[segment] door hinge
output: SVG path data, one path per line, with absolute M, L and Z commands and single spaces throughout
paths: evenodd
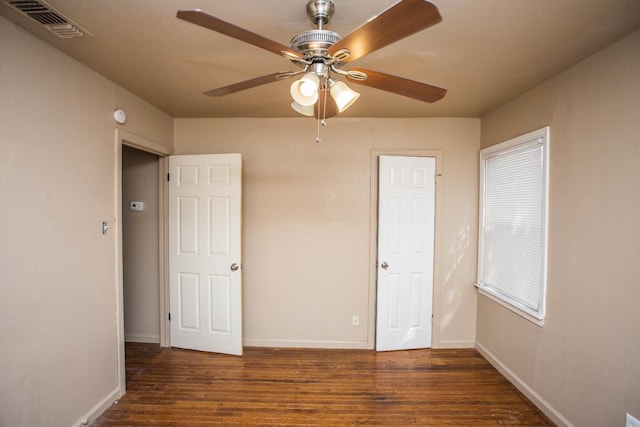
M 434 183 L 437 184 L 438 178 L 439 177 L 443 176 L 442 175 L 441 173 L 436 173 L 434 177 Z
M 171 313 L 168 313 L 168 321 L 171 321 Z
M 170 173 L 167 173 L 167 181 L 170 181 Z

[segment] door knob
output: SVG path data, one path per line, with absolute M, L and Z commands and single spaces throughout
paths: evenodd
M 382 268 L 386 270 L 387 268 L 388 270 L 389 266 L 387 262 L 382 262 L 381 265 Z
M 231 271 L 235 271 L 234 272 L 238 270 L 239 269 L 239 265 L 235 263 L 233 263 L 230 267 Z

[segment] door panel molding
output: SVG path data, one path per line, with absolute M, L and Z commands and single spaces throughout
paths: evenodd
M 433 274 L 435 236 L 435 193 L 436 161 L 435 157 L 401 156 L 379 156 L 378 209 L 378 253 L 377 288 L 376 351 L 430 348 L 432 344 Z
M 432 157 L 436 159 L 436 172 L 437 176 L 435 194 L 435 234 L 434 257 L 433 300 L 432 348 L 441 348 L 440 337 L 441 314 L 440 305 L 442 290 L 443 238 L 441 230 L 443 229 L 442 204 L 444 191 L 445 173 L 442 150 L 420 149 L 371 149 L 370 154 L 370 180 L 369 257 L 369 284 L 368 315 L 370 320 L 367 341 L 367 349 L 375 349 L 376 324 L 377 278 L 377 269 L 376 265 L 378 249 L 377 245 L 378 225 L 378 181 L 379 177 L 378 164 L 378 157 L 384 155 L 414 157 Z
M 170 346 L 197 350 L 241 355 L 243 346 L 242 337 L 242 281 L 241 262 L 242 168 L 241 154 L 182 155 L 170 157 L 169 240 L 171 328 L 172 338 Z

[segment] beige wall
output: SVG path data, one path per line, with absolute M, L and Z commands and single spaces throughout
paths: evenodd
M 308 119 L 173 119 L 59 52 L 0 18 L 0 236 L 0 288 L 0 425 L 23 426 L 72 425 L 117 394 L 117 247 L 116 158 L 113 109 L 125 108 L 129 119 L 120 129 L 171 149 L 175 137 L 177 154 L 241 152 L 244 159 L 244 286 L 245 338 L 247 345 L 276 345 L 372 347 L 374 292 L 371 286 L 371 151 L 419 150 L 440 154 L 437 213 L 434 346 L 472 346 L 476 338 L 476 293 L 472 286 L 476 269 L 478 153 L 480 138 L 484 147 L 546 125 L 551 125 L 551 166 L 548 318 L 541 329 L 480 296 L 477 305 L 477 346 L 560 422 L 582 426 L 623 425 L 625 411 L 640 416 L 640 369 L 636 359 L 640 351 L 640 317 L 637 313 L 640 241 L 640 143 L 640 32 L 635 34 L 482 118 L 482 136 L 479 119 L 331 119 L 322 132 L 323 143 L 315 144 L 316 121 Z M 361 327 L 351 327 L 351 314 L 360 314 Z M 105 219 L 112 227 L 104 237 L 99 229 Z
M 538 327 L 483 297 L 479 297 L 477 338 L 478 346 L 494 358 L 502 368 L 510 370 L 514 378 L 556 412 L 556 421 L 581 426 L 623 426 L 626 411 L 640 418 L 640 262 L 640 35 L 640 31 L 636 33 L 485 116 L 482 120 L 482 147 L 487 146 L 550 124 L 550 200 L 549 223 L 548 314 L 544 327 Z
M 0 252 L 0 426 L 71 426 L 117 391 L 116 308 L 116 250 L 117 234 L 115 192 L 115 123 L 112 117 L 113 109 L 122 108 L 128 112 L 128 121 L 122 128 L 168 147 L 172 145 L 173 119 L 0 17 L 0 235 L 2 239 Z M 101 232 L 101 222 L 107 220 L 111 228 L 105 236 Z
M 436 232 L 435 346 L 473 346 L 475 338 L 475 316 L 476 298 L 473 286 L 476 267 L 477 182 L 480 129 L 478 119 L 329 119 L 327 128 L 322 128 L 322 143 L 315 143 L 316 121 L 303 119 L 176 119 L 175 124 L 175 154 L 196 154 L 240 152 L 243 157 L 243 226 L 244 334 L 246 345 L 345 347 L 372 348 L 373 315 L 369 313 L 376 296 L 370 286 L 370 260 L 371 150 L 439 150 L 442 155 L 438 225 Z M 360 315 L 360 327 L 351 327 L 352 314 Z
M 160 343 L 160 331 L 159 264 L 159 201 L 158 192 L 159 169 L 158 156 L 129 147 L 123 146 L 122 151 L 122 193 L 123 249 L 123 276 L 125 341 Z M 129 207 L 130 201 L 143 201 L 144 211 L 132 211 Z

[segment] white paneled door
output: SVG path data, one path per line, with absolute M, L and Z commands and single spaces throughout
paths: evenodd
M 380 351 L 425 348 L 431 347 L 432 322 L 434 238 L 435 226 L 435 191 L 436 159 L 431 157 L 379 156 L 378 252 L 376 350 Z
M 170 298 L 171 346 L 176 347 L 238 355 L 242 355 L 241 232 L 241 154 L 224 154 L 220 155 L 190 155 L 170 157 L 169 205 Z

